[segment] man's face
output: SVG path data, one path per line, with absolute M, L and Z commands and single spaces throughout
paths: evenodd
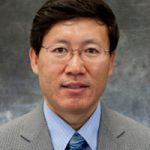
M 30 58 L 33 71 L 38 75 L 40 86 L 47 102 L 49 107 L 55 112 L 62 117 L 66 113 L 70 113 L 74 114 L 81 113 L 89 113 L 94 111 L 99 100 L 99 98 L 102 94 L 105 88 L 107 81 L 109 77 L 112 73 L 112 67 L 114 59 L 114 52 L 111 56 L 108 54 L 103 54 L 97 58 L 94 59 L 92 58 L 88 61 L 83 60 L 79 54 L 75 52 L 73 56 L 69 60 L 65 61 L 58 60 L 58 58 L 53 57 L 52 54 L 42 47 L 38 56 L 37 56 L 32 48 L 30 50 Z M 54 49 L 59 47 L 68 48 L 75 50 L 90 48 L 94 48 L 98 49 L 100 48 L 109 49 L 109 45 L 108 32 L 106 26 L 97 21 L 93 19 L 85 18 L 77 18 L 72 20 L 64 21 L 60 22 L 54 25 L 44 37 L 42 45 L 46 47 L 50 46 Z

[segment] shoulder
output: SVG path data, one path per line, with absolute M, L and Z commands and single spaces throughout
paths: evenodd
M 18 118 L 7 123 L 0 126 L 0 147 L 3 147 L 5 145 L 9 145 L 11 148 L 13 144 L 14 146 L 14 143 L 12 142 L 17 141 L 18 137 L 19 139 L 21 128 L 22 130 L 23 126 L 24 123 L 30 115 L 30 113 L 29 113 L 27 114 L 26 114 Z
M 0 127 L 0 136 L 4 134 L 7 134 L 7 131 L 10 135 L 10 132 L 16 132 L 17 133 L 27 119 L 30 118 L 30 117 L 33 112 L 32 111 L 28 113 L 23 115 L 24 116 L 21 116 L 13 120 L 8 122 L 9 123 L 2 124 Z
M 38 119 L 37 119 L 40 114 L 38 108 L 37 108 L 32 111 L 22 116 L 7 123 L 0 126 L 0 147 L 5 150 L 5 149 L 7 150 L 11 149 L 12 150 L 15 145 L 16 145 L 20 142 L 21 138 L 19 137 L 21 137 L 21 133 L 26 129 L 24 128 L 29 128 L 29 130 L 32 130 L 33 129 L 32 126 L 34 123 L 35 121 L 36 123 Z M 33 131 L 28 131 L 31 132 Z
M 150 149 L 150 129 L 139 123 L 130 118 L 123 115 L 106 107 L 104 107 L 103 114 L 104 126 L 106 126 L 109 131 L 123 144 L 125 144 L 129 146 L 130 147 L 137 147 L 139 150 L 139 147 L 144 148 Z
M 143 133 L 146 137 L 146 135 L 150 137 L 150 128 L 149 128 L 138 122 L 122 114 L 112 110 L 109 110 L 110 114 L 109 118 L 110 116 L 113 123 L 114 122 L 115 125 L 121 128 L 123 128 L 129 131 L 139 135 L 143 135 Z

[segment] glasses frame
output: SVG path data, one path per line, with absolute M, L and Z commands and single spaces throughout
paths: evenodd
M 83 50 L 84 52 L 84 49 L 76 49 L 68 48 L 68 50 L 70 53 L 71 54 L 69 58 L 67 58 L 69 59 L 65 61 L 69 61 L 74 55 L 74 52 L 76 52 L 76 50 L 81 57 Z M 47 52 L 51 52 L 51 54 L 53 49 L 51 50 L 49 50 L 50 48 L 50 46 L 46 47 L 42 45 L 41 48 L 45 49 Z M 104 52 L 108 53 L 111 51 L 109 49 L 101 48 L 103 51 Z M 91 56 L 91 59 L 93 57 L 94 58 L 96 57 Z M 63 57 L 62 60 L 64 59 Z M 59 56 L 59 58 L 60 58 L 60 57 Z M 90 57 L 89 58 L 90 60 Z M 81 59 L 82 59 L 83 58 L 81 58 Z

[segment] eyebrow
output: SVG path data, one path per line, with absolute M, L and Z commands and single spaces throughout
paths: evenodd
M 69 44 L 69 41 L 68 41 L 64 39 L 57 39 L 53 41 L 55 42 L 53 43 L 60 43 L 65 44 Z
M 92 38 L 88 38 L 90 39 L 86 38 L 88 39 L 83 40 L 83 43 L 84 45 L 89 44 L 95 44 L 99 45 L 101 43 L 96 40 Z
M 52 45 L 48 45 L 47 48 L 51 47 L 53 44 L 61 44 L 59 43 L 64 44 L 68 44 L 70 43 L 66 40 L 62 39 L 56 39 L 54 40 Z
M 91 44 L 101 45 L 102 44 L 93 38 L 88 38 L 81 41 L 81 43 L 82 45 Z M 70 44 L 70 42 L 64 39 L 57 39 L 53 42 L 56 43 L 69 44 Z

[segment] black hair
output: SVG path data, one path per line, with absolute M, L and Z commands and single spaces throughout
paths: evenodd
M 108 29 L 108 33 L 110 44 L 109 51 L 110 49 L 110 55 L 114 50 L 115 52 L 118 43 L 119 37 L 119 31 L 115 16 L 112 10 L 107 3 L 102 0 L 48 0 L 39 10 L 36 15 L 33 21 L 30 38 L 30 42 L 31 46 L 35 51 L 37 55 L 39 54 L 44 36 L 50 29 L 55 24 L 60 21 L 67 20 L 80 17 L 94 18 L 99 20 L 103 22 L 107 27 Z

